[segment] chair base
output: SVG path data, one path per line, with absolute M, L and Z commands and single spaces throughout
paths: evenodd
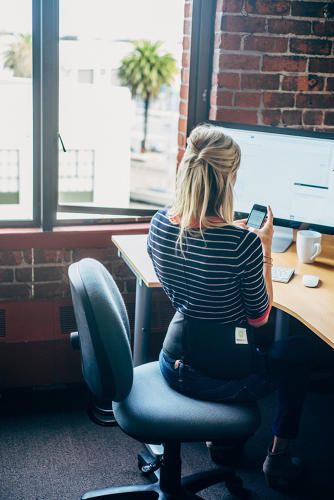
M 237 498 L 245 499 L 250 497 L 250 491 L 243 488 L 243 484 L 241 478 L 237 476 L 234 470 L 229 467 L 221 467 L 204 472 L 197 473 L 183 478 L 181 476 L 181 442 L 167 442 L 163 444 L 164 453 L 160 463 L 159 473 L 159 481 L 151 484 L 117 487 L 106 488 L 85 493 L 80 500 L 107 499 L 129 498 L 141 500 L 142 499 L 153 500 L 157 499 L 164 500 L 201 499 L 196 493 L 207 488 L 216 483 L 224 482 L 229 492 Z
M 195 474 L 182 479 L 178 488 L 173 487 L 174 491 L 162 491 L 160 483 L 118 487 L 112 487 L 91 491 L 84 494 L 80 500 L 91 500 L 98 499 L 102 500 L 112 499 L 114 500 L 123 498 L 153 500 L 157 499 L 162 500 L 200 499 L 203 498 L 195 493 L 220 482 L 224 482 L 229 492 L 237 498 L 244 499 L 250 498 L 251 492 L 244 488 L 241 478 L 237 476 L 233 470 L 229 468 L 218 468 L 211 470 Z
M 188 493 L 182 490 L 178 493 L 172 494 L 162 492 L 157 484 L 151 484 L 153 485 L 131 486 L 119 487 L 111 488 L 107 488 L 86 493 L 85 495 L 81 497 L 81 500 L 86 500 L 101 499 L 105 500 L 110 499 L 116 500 L 117 499 L 150 500 L 174 500 L 199 499 L 203 498 L 197 495 Z

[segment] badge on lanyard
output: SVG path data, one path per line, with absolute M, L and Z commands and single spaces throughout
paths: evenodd
M 248 344 L 247 332 L 246 328 L 236 327 L 235 330 L 235 343 L 238 344 Z

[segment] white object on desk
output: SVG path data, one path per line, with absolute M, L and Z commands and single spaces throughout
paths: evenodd
M 304 286 L 309 287 L 317 287 L 317 286 L 319 282 L 319 277 L 315 275 L 311 275 L 307 274 L 305 275 L 303 275 L 303 282 Z
M 297 232 L 296 247 L 298 259 L 303 263 L 313 263 L 315 259 L 320 253 L 322 249 L 321 244 L 321 238 L 322 236 L 320 232 L 309 230 L 301 230 Z
M 280 266 L 273 266 L 272 269 L 272 280 L 277 282 L 288 283 L 294 273 L 294 268 L 290 267 Z

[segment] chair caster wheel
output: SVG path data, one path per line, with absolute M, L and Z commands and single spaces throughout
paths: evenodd
M 141 452 L 138 456 L 137 464 L 140 471 L 143 475 L 152 479 L 155 483 L 158 479 L 155 473 L 160 467 L 162 458 L 158 457 L 154 457 L 146 452 Z

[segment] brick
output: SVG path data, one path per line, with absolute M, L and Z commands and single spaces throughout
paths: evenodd
M 310 72 L 319 73 L 334 73 L 334 58 L 312 58 L 310 61 L 309 66 L 309 70 Z
M 326 112 L 325 115 L 324 123 L 327 125 L 334 125 L 334 111 L 328 111 L 330 112 Z
M 61 297 L 62 298 L 70 296 L 70 288 L 68 284 L 62 283 L 45 283 L 41 284 L 34 284 L 34 298 L 36 299 L 53 298 L 57 298 Z
M 314 17 L 318 18 L 325 17 L 334 17 L 334 5 L 330 5 L 330 2 L 298 1 L 293 1 L 291 8 L 291 15 L 299 17 Z
M 253 124 L 257 123 L 257 111 L 249 110 L 228 109 L 222 108 L 218 108 L 216 115 L 216 119 L 222 121 L 238 123 Z
M 186 135 L 182 133 L 179 132 L 178 135 L 178 146 L 181 148 L 185 147 L 186 143 Z
M 263 100 L 265 108 L 266 107 L 273 108 L 292 107 L 294 106 L 294 102 L 295 94 L 291 93 L 273 92 L 265 92 L 263 96 Z
M 234 69 L 251 70 L 255 70 L 259 69 L 260 60 L 260 56 L 252 56 L 240 54 L 222 54 L 219 59 L 219 67 L 224 70 L 225 69 Z
M 2 250 L 4 251 L 0 251 L 0 265 L 4 266 L 11 265 L 19 265 L 21 264 L 23 260 L 23 256 L 21 251 L 19 250 Z
M 186 35 L 185 37 L 184 35 L 183 42 L 183 50 L 186 51 L 190 49 L 190 37 Z
M 187 101 L 180 101 L 179 110 L 181 116 L 187 117 L 188 111 L 188 106 Z
M 327 21 L 321 22 L 314 21 L 312 24 L 312 30 L 315 35 L 322 36 L 333 37 L 334 35 L 334 21 Z
M 15 280 L 19 282 L 31 282 L 32 280 L 32 268 L 30 267 L 23 267 L 21 268 L 16 268 L 15 271 Z
M 218 75 L 214 75 L 216 76 L 216 84 L 218 88 L 239 89 L 240 87 L 240 75 L 237 73 L 222 73 Z
M 218 37 L 216 37 L 216 40 L 215 47 L 218 48 L 226 50 L 239 50 L 241 46 L 241 36 L 239 35 L 228 33 L 220 33 Z
M 182 67 L 181 74 L 181 82 L 184 84 L 188 85 L 189 81 L 189 69 L 183 68 Z
M 281 116 L 281 111 L 279 110 L 263 110 L 261 114 L 262 114 L 262 120 L 263 124 L 267 125 L 276 126 L 280 124 Z
M 322 39 L 303 39 L 291 38 L 290 41 L 290 51 L 293 53 L 311 54 L 328 55 L 331 53 L 332 46 L 332 42 L 328 40 Z
M 334 91 L 334 76 L 333 78 L 329 77 L 327 79 L 326 90 L 333 91 Z
M 0 300 L 13 299 L 17 299 L 17 300 L 30 298 L 31 294 L 31 287 L 30 285 L 18 284 L 6 284 L 4 285 L 0 285 Z
M 222 5 L 222 9 L 224 13 L 236 13 L 241 12 L 241 11 L 243 4 L 243 0 L 223 0 Z M 217 6 L 217 11 L 219 7 L 220 6 Z M 221 11 L 221 6 L 220 9 Z
M 192 14 L 192 4 L 190 1 L 189 3 L 185 3 L 184 10 L 184 17 L 186 18 L 190 18 Z
M 32 262 L 32 249 L 26 249 L 22 251 L 23 257 L 24 262 L 28 264 L 31 264 Z
M 113 249 L 112 251 L 112 246 L 109 248 L 78 248 L 73 250 L 73 261 L 75 262 L 84 258 L 93 258 L 99 261 L 104 262 L 109 261 L 113 259 L 115 254 Z
M 281 35 L 286 34 L 307 35 L 311 34 L 311 22 L 305 21 L 296 20 L 288 19 L 268 19 L 268 32 Z
M 279 74 L 243 74 L 241 77 L 241 89 L 253 89 L 274 90 L 279 88 Z
M 34 264 L 47 263 L 56 263 L 69 262 L 71 259 L 71 253 L 69 250 L 59 249 L 60 250 L 52 249 L 34 249 Z
M 256 108 L 260 106 L 261 98 L 261 94 L 259 93 L 251 92 L 253 93 L 247 92 L 237 92 L 235 96 L 235 106 L 238 107 L 252 107 Z
M 189 67 L 190 65 L 190 52 L 188 51 L 183 51 L 182 56 L 182 67 Z
M 13 281 L 13 275 L 14 277 L 13 269 L 9 269 L 3 268 L 1 269 L 0 270 L 0 283 L 11 282 Z
M 232 106 L 232 102 L 233 94 L 232 92 L 219 90 L 218 92 L 212 94 L 214 99 L 212 102 L 212 105 L 223 106 Z
M 288 39 L 283 37 L 282 38 L 276 37 L 258 36 L 254 35 L 250 35 L 246 37 L 244 44 L 244 50 L 251 50 L 263 52 L 276 52 L 283 53 L 287 51 L 288 45 Z
M 247 33 L 263 33 L 265 30 L 265 19 L 260 17 L 236 16 L 226 16 L 222 15 L 221 26 L 222 31 L 228 32 Z
M 188 98 L 189 89 L 188 85 L 186 85 L 182 84 L 180 90 L 180 98 L 183 99 L 187 100 Z
M 294 72 L 305 72 L 306 68 L 307 59 L 297 56 L 263 56 L 263 71 Z
M 315 111 L 305 110 L 307 111 L 303 111 L 303 123 L 306 125 L 321 125 L 323 122 L 323 112 L 321 111 Z
M 177 159 L 177 165 L 179 165 L 182 160 L 182 159 L 184 155 L 184 150 L 183 148 L 178 150 Z
M 334 108 L 334 94 L 298 94 L 296 100 L 296 108 Z
M 184 133 L 185 135 L 187 132 L 187 120 L 182 118 L 180 118 L 178 124 L 178 129 L 179 131 Z
M 298 110 L 283 110 L 282 115 L 282 123 L 285 125 L 291 126 L 296 125 L 301 125 L 302 121 L 302 112 Z
M 264 0 L 246 0 L 245 8 L 246 12 L 254 14 L 269 15 L 288 15 L 290 12 L 290 0 L 270 0 L 272 1 Z
M 62 266 L 54 267 L 48 266 L 46 267 L 35 267 L 34 270 L 34 279 L 36 282 L 43 281 L 47 282 L 50 281 L 60 281 L 64 278 L 65 272 L 64 274 L 64 269 Z
M 183 33 L 186 35 L 190 35 L 191 33 L 191 20 L 185 19 L 184 22 L 183 29 Z
M 316 75 L 309 74 L 308 76 L 284 76 L 282 84 L 282 90 L 309 91 L 319 91 L 323 90 L 324 86 L 324 78 Z

